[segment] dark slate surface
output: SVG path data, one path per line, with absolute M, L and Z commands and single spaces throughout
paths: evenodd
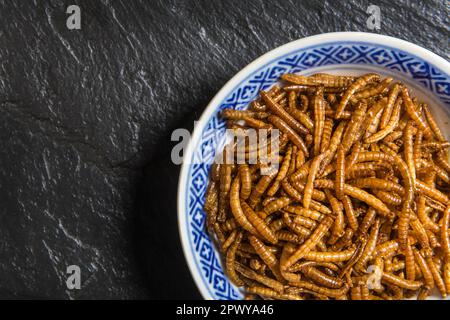
M 180 247 L 176 221 L 176 192 L 179 167 L 170 163 L 170 133 L 177 127 L 192 128 L 192 121 L 199 117 L 206 104 L 227 80 L 243 67 L 265 52 L 292 40 L 324 32 L 351 30 L 366 31 L 367 5 L 379 4 L 382 14 L 381 33 L 399 37 L 423 46 L 445 57 L 448 52 L 448 2 L 442 1 L 174 1 L 0 1 L 0 298 L 121 298 L 200 298 L 185 264 Z M 81 5 L 82 30 L 72 32 L 66 28 L 66 7 L 71 4 Z M 66 267 L 72 264 L 80 265 L 82 274 L 82 290 L 69 291 L 66 287 Z

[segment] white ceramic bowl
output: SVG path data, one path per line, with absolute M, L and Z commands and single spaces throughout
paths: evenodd
M 216 150 L 220 151 L 224 143 L 225 123 L 217 116 L 220 109 L 232 107 L 238 109 L 246 108 L 249 102 L 255 98 L 260 90 L 264 90 L 276 83 L 281 74 L 291 72 L 306 74 L 321 72 L 336 74 L 352 74 L 357 75 L 369 72 L 374 72 L 400 80 L 414 89 L 414 94 L 424 101 L 428 102 L 440 126 L 447 135 L 449 134 L 450 94 L 450 62 L 421 47 L 399 39 L 376 34 L 353 32 L 339 32 L 318 35 L 294 41 L 273 50 L 255 60 L 237 74 L 216 94 L 203 113 L 195 128 L 184 157 L 179 180 L 178 197 L 178 223 L 184 253 L 192 275 L 204 299 L 242 299 L 242 293 L 230 283 L 222 271 L 220 257 L 204 228 L 205 215 L 202 208 L 208 179 L 209 167 L 213 160 Z

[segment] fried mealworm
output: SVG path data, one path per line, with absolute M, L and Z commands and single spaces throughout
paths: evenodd
M 250 196 L 252 183 L 251 182 L 251 178 L 249 166 L 246 164 L 242 164 L 240 165 L 239 166 L 239 175 L 241 180 L 241 184 L 240 197 L 245 200 Z
M 341 100 L 336 110 L 336 117 L 338 120 L 341 116 L 341 115 L 353 94 L 358 90 L 365 86 L 366 84 L 379 80 L 379 76 L 375 74 L 367 74 L 365 75 L 360 77 L 355 80 L 348 88 L 343 95 Z
M 326 155 L 326 153 L 322 153 L 322 154 L 316 156 L 312 161 L 309 170 L 309 172 L 306 184 L 304 191 L 303 200 L 303 206 L 307 209 L 309 208 L 311 201 L 314 188 L 314 181 L 316 177 L 321 162 Z
M 339 146 L 337 151 L 336 158 L 336 168 L 335 189 L 338 199 L 342 200 L 344 196 L 344 190 L 343 192 L 345 181 L 345 175 L 346 171 L 345 166 L 345 151 L 343 147 L 344 146 Z
M 344 218 L 343 209 L 341 203 L 333 196 L 329 190 L 325 190 L 326 194 L 332 208 L 335 217 L 330 237 L 328 241 L 328 243 L 332 245 L 335 244 L 338 239 L 343 236 L 345 226 L 344 222 Z
M 240 180 L 237 176 L 233 181 L 231 188 L 230 195 L 230 203 L 231 211 L 237 223 L 244 229 L 251 233 L 251 234 L 258 235 L 257 230 L 253 226 L 245 215 L 243 210 L 241 206 L 240 195 L 239 196 L 240 190 Z
M 320 73 L 322 74 L 317 74 L 310 76 L 306 76 L 295 74 L 283 74 L 282 79 L 288 82 L 299 85 L 310 86 L 315 86 L 322 85 L 328 87 L 336 87 L 338 88 L 347 86 L 354 81 L 354 77 L 344 76 L 338 76 L 326 74 Z
M 427 139 L 431 139 L 432 137 L 432 132 L 431 130 L 422 117 L 414 103 L 411 99 L 407 88 L 403 87 L 401 91 L 404 104 L 406 111 L 411 118 L 417 125 L 419 129 L 423 132 L 425 138 Z
M 360 129 L 364 120 L 365 115 L 367 108 L 367 104 L 362 102 L 357 105 L 357 107 L 353 113 L 351 118 L 343 135 L 342 144 L 345 153 L 350 149 L 357 138 L 362 133 Z
M 230 279 L 234 284 L 238 286 L 242 286 L 244 284 L 241 279 L 240 279 L 236 273 L 235 266 L 235 260 L 236 252 L 242 239 L 242 233 L 239 233 L 236 237 L 235 241 L 234 242 L 228 250 L 226 256 L 226 270 L 227 274 L 230 278 Z
M 440 229 L 441 247 L 445 255 L 445 259 L 450 262 L 450 241 L 449 237 L 450 219 L 450 204 L 447 204 L 447 206 L 442 217 L 441 225 Z
M 423 104 L 422 107 L 423 110 L 428 123 L 432 131 L 438 140 L 442 142 L 446 142 L 446 140 L 440 129 L 435 120 L 427 104 Z
M 369 144 L 374 143 L 384 138 L 389 134 L 397 127 L 400 116 L 401 105 L 402 101 L 401 99 L 398 99 L 394 106 L 394 108 L 392 112 L 392 115 L 387 125 L 379 131 L 365 139 L 365 143 Z
M 354 230 L 352 231 L 357 231 L 358 227 L 359 224 L 356 216 L 355 213 L 351 199 L 348 196 L 344 195 L 341 201 L 342 201 L 346 215 L 349 226 Z
M 376 247 L 377 242 L 378 238 L 380 224 L 380 220 L 378 218 L 373 225 L 372 225 L 370 234 L 368 238 L 367 243 L 360 258 L 357 260 L 354 266 L 354 269 L 359 272 L 364 271 L 364 268 L 368 261 L 371 257 Z
M 320 152 L 321 144 L 323 132 L 325 121 L 325 111 L 323 93 L 323 88 L 319 86 L 312 100 L 314 115 L 314 136 L 313 149 L 313 153 L 316 157 Z
M 380 120 L 380 124 L 379 125 L 381 129 L 384 129 L 387 125 L 392 114 L 394 105 L 400 92 L 401 86 L 399 83 L 395 83 L 389 93 L 387 103 L 385 108 L 384 109 L 382 116 Z

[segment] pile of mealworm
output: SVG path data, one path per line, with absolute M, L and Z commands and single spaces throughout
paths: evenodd
M 308 75 L 284 74 L 280 83 L 265 91 L 244 110 L 224 109 L 220 114 L 227 122 L 227 128 L 243 134 L 250 129 L 279 132 L 278 167 L 274 167 L 262 161 L 238 164 L 234 161 L 214 161 L 205 198 L 206 227 L 223 255 L 226 274 L 235 285 L 244 288 L 246 299 L 278 299 L 289 300 L 318 299 L 367 300 L 416 298 L 423 299 L 438 291 L 443 298 L 450 294 L 449 199 L 450 168 L 447 151 L 449 145 L 426 104 L 419 102 L 405 85 L 389 77 L 383 79 L 377 74 L 370 73 L 358 77 L 321 74 Z M 259 146 L 246 145 L 246 160 L 251 152 L 258 152 Z

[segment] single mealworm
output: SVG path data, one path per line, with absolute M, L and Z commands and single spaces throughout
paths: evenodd
M 410 117 L 417 125 L 420 130 L 423 131 L 424 136 L 427 140 L 432 138 L 432 132 L 431 130 L 425 121 L 422 117 L 414 103 L 411 99 L 407 88 L 403 87 L 401 91 L 404 104 L 406 111 Z
M 331 162 L 335 155 L 337 149 L 341 142 L 342 138 L 346 125 L 345 121 L 343 121 L 338 124 L 331 138 L 328 148 L 328 153 L 322 164 L 322 168 L 324 168 Z
M 414 152 L 413 150 L 414 146 L 413 141 L 414 131 L 415 129 L 412 121 L 409 121 L 406 126 L 404 132 L 404 157 L 409 170 L 409 172 L 411 176 L 413 185 L 415 185 L 416 173 L 414 158 Z
M 319 86 L 314 96 L 312 101 L 314 113 L 314 136 L 313 153 L 316 157 L 320 152 L 321 142 L 322 138 L 325 121 L 325 111 L 323 93 L 323 88 Z
M 329 118 L 326 118 L 324 124 L 323 132 L 322 137 L 320 149 L 320 152 L 323 153 L 328 149 L 330 142 L 333 126 L 333 120 Z
M 239 166 L 239 175 L 241 180 L 241 184 L 240 197 L 245 200 L 250 196 L 252 183 L 251 180 L 250 170 L 248 165 L 246 164 L 242 164 L 240 165 Z
M 324 262 L 341 262 L 349 260 L 354 254 L 356 249 L 355 248 L 351 248 L 346 250 L 333 252 L 335 251 L 320 252 L 316 251 L 311 251 L 306 254 L 305 254 L 304 258 L 309 261 Z
M 355 92 L 363 87 L 367 84 L 371 82 L 377 81 L 381 78 L 377 75 L 375 74 L 366 74 L 356 79 L 348 88 L 343 95 L 341 100 L 336 110 L 336 118 L 339 119 L 350 99 Z
M 380 224 L 380 220 L 378 218 L 372 226 L 371 231 L 368 238 L 367 243 L 360 258 L 357 260 L 354 266 L 354 269 L 358 272 L 364 271 L 364 268 L 370 258 L 375 250 L 378 238 Z
M 240 194 L 240 180 L 237 176 L 233 181 L 231 188 L 230 195 L 230 203 L 231 211 L 237 223 L 244 229 L 251 233 L 251 234 L 258 235 L 257 231 L 250 222 L 246 216 L 241 206 L 240 197 L 239 192 Z
M 344 184 L 344 193 L 349 196 L 359 200 L 366 203 L 375 209 L 381 214 L 385 216 L 390 216 L 391 214 L 389 209 L 381 200 L 374 196 L 359 188 L 352 186 L 348 184 Z M 324 184 L 322 186 L 325 188 L 331 189 L 335 186 L 332 180 L 321 179 L 320 182 Z
M 416 184 L 415 184 L 418 193 L 423 194 L 437 201 L 442 203 L 446 203 L 448 202 L 448 198 L 445 194 L 434 188 L 428 185 L 417 179 L 416 180 Z
M 433 276 L 434 281 L 436 286 L 440 292 L 443 298 L 446 298 L 447 294 L 445 284 L 440 272 L 432 258 L 431 255 L 425 255 L 425 259 L 428 266 Z
M 344 232 L 345 225 L 344 222 L 344 216 L 342 206 L 340 202 L 333 196 L 329 190 L 325 190 L 328 199 L 332 208 L 335 218 L 331 232 L 331 235 L 329 239 L 328 238 L 328 243 L 332 245 L 335 244 L 338 239 L 343 236 Z
M 344 76 L 339 76 L 326 74 L 320 73 L 322 74 L 316 74 L 311 76 L 307 76 L 295 74 L 284 74 L 281 78 L 286 81 L 295 84 L 299 85 L 312 86 L 322 85 L 328 87 L 335 87 L 339 88 L 341 87 L 345 87 L 349 85 L 354 81 L 354 77 Z
M 336 195 L 338 199 L 342 200 L 344 196 L 344 190 L 343 192 L 345 181 L 345 175 L 346 171 L 345 166 L 345 151 L 342 145 L 338 147 L 338 148 L 336 156 L 336 168 L 335 189 Z
M 404 289 L 413 290 L 417 290 L 424 284 L 420 281 L 412 281 L 403 279 L 393 274 L 385 272 L 383 272 L 382 275 L 382 281 L 392 285 L 394 285 Z
M 341 201 L 342 201 L 346 215 L 348 222 L 349 225 L 353 231 L 357 231 L 359 223 L 355 214 L 352 202 L 350 198 L 348 196 L 344 195 Z
M 316 177 L 321 162 L 326 155 L 326 153 L 322 153 L 322 154 L 316 156 L 312 161 L 309 170 L 309 172 L 304 192 L 303 199 L 303 206 L 307 209 L 309 208 L 311 201 L 314 188 L 314 181 Z
M 415 269 L 415 260 L 413 252 L 413 249 L 411 245 L 411 242 L 408 238 L 407 244 L 403 252 L 403 253 L 405 257 L 405 261 L 406 279 L 411 280 L 415 280 L 416 276 Z
M 383 129 L 386 127 L 392 114 L 395 101 L 396 101 L 398 96 L 400 92 L 401 86 L 399 83 L 395 83 L 389 93 L 387 103 L 380 120 L 380 128 Z
M 404 189 L 401 185 L 391 181 L 374 177 L 370 177 L 366 178 L 361 178 L 353 180 L 352 180 L 348 183 L 359 188 L 364 188 L 377 189 L 387 191 L 392 191 L 400 194 L 404 194 Z
M 212 234 L 213 228 L 214 223 L 216 222 L 218 210 L 218 203 L 219 193 L 217 181 L 211 180 L 208 185 L 205 197 L 204 209 L 207 215 L 207 220 L 206 222 L 208 231 Z
M 234 242 L 228 250 L 226 254 L 226 270 L 227 274 L 230 278 L 230 279 L 234 284 L 238 286 L 242 286 L 244 284 L 241 279 L 240 279 L 236 273 L 235 266 L 235 262 L 236 252 L 242 239 L 242 233 L 239 233 L 236 237 L 235 241 Z
M 227 198 L 230 191 L 231 181 L 231 174 L 232 168 L 230 164 L 221 164 L 220 169 L 220 184 L 219 191 L 220 189 L 219 198 L 218 206 L 219 204 L 218 213 L 218 220 L 220 221 L 224 221 L 226 216 L 227 204 Z
M 447 206 L 442 217 L 441 225 L 440 229 L 441 247 L 444 252 L 446 261 L 450 261 L 450 241 L 449 237 L 450 219 L 450 204 L 447 204 Z
M 280 293 L 274 290 L 261 286 L 249 286 L 245 288 L 246 293 L 254 294 L 262 297 L 274 299 L 289 300 L 303 300 L 301 296 L 292 294 Z
M 440 129 L 435 120 L 427 104 L 422 104 L 422 108 L 423 110 L 428 123 L 432 131 L 436 137 L 439 141 L 445 142 L 446 140 Z
M 291 159 L 292 151 L 292 147 L 289 147 L 284 157 L 280 168 L 273 184 L 269 189 L 267 192 L 267 195 L 272 196 L 278 191 L 281 182 L 286 176 L 287 175 Z
M 342 140 L 342 146 L 345 153 L 351 148 L 353 144 L 357 139 L 357 138 L 362 132 L 360 129 L 366 115 L 367 105 L 366 103 L 360 102 L 355 109 L 344 133 Z
M 430 289 L 434 287 L 434 280 L 433 275 L 425 259 L 419 251 L 415 248 L 413 248 L 413 252 L 415 260 L 415 261 L 418 265 L 420 269 L 426 286 Z

